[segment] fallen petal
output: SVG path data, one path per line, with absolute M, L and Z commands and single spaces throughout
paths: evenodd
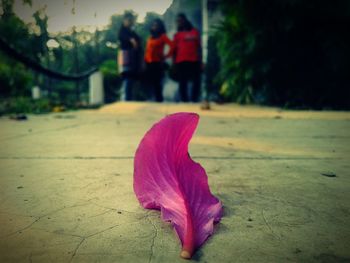
M 197 126 L 200 117 L 194 113 L 175 113 L 164 118 L 153 126 L 146 134 L 142 140 L 136 152 L 134 162 L 134 191 L 141 205 L 147 209 L 156 209 L 161 211 L 162 220 L 171 222 L 182 243 L 182 249 L 181 256 L 184 258 L 191 258 L 196 248 L 202 245 L 205 241 L 213 232 L 213 224 L 221 219 L 222 213 L 222 206 L 220 201 L 216 197 L 211 194 L 208 184 L 208 179 L 205 171 L 202 166 L 191 159 L 188 152 L 188 144 Z

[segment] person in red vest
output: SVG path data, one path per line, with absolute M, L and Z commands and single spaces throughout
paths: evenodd
M 191 22 L 187 18 L 185 14 L 180 13 L 177 17 L 177 32 L 174 37 L 174 62 L 178 77 L 180 97 L 181 101 L 186 102 L 190 101 L 194 102 L 198 102 L 200 94 L 201 74 L 202 63 L 201 52 L 201 40 L 199 31 L 192 26 Z M 188 84 L 192 81 L 192 88 L 190 93 L 188 89 Z
M 148 38 L 146 46 L 145 57 L 144 57 L 146 64 L 146 76 L 149 84 L 152 88 L 154 92 L 156 102 L 163 102 L 163 97 L 162 92 L 163 88 L 164 68 L 165 70 L 164 60 L 172 55 L 173 49 L 173 44 L 171 40 L 167 37 L 166 32 L 165 25 L 161 19 L 155 19 L 152 24 L 150 30 L 151 36 Z M 164 49 L 167 44 L 169 47 L 169 51 L 164 55 Z

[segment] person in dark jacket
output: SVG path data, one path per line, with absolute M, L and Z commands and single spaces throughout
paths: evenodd
M 177 32 L 174 37 L 174 61 L 176 69 L 178 76 L 180 97 L 181 101 L 186 102 L 190 101 L 194 102 L 198 102 L 200 95 L 201 73 L 202 62 L 201 53 L 201 40 L 199 31 L 193 27 L 191 23 L 184 14 L 180 13 L 177 17 Z M 190 93 L 188 87 L 188 83 L 192 83 L 192 88 Z
M 165 67 L 164 60 L 168 58 L 172 55 L 173 47 L 172 41 L 168 38 L 166 34 L 166 30 L 163 21 L 160 19 L 155 19 L 151 26 L 150 32 L 151 34 L 147 41 L 145 54 L 146 70 L 147 79 L 148 83 L 154 92 L 156 102 L 163 102 L 163 97 L 162 93 L 163 87 L 164 69 Z M 167 44 L 170 50 L 165 55 L 164 49 Z
M 132 100 L 132 90 L 140 65 L 139 61 L 140 49 L 140 39 L 136 32 L 132 29 L 135 21 L 135 16 L 131 13 L 125 13 L 123 18 L 123 22 L 118 35 L 120 46 L 118 54 L 118 62 L 119 70 L 121 74 L 123 79 L 122 86 L 122 94 L 121 99 L 127 101 Z

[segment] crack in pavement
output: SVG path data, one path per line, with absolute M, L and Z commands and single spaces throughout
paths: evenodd
M 114 225 L 105 229 L 94 233 L 86 236 L 82 236 L 80 241 L 75 248 L 72 254 L 72 256 L 69 262 L 72 262 L 78 251 L 80 247 L 83 243 L 83 242 L 89 238 L 97 235 L 110 230 L 120 225 Z
M 153 234 L 150 250 L 150 254 L 148 262 L 149 263 L 152 261 L 153 256 L 154 252 L 154 248 L 155 240 L 158 234 L 158 230 L 153 222 L 149 217 L 149 213 L 145 218 L 148 220 L 153 227 L 154 231 L 154 236 Z
M 88 205 L 89 204 L 88 202 L 84 204 L 78 204 L 71 206 L 65 206 L 47 213 L 43 215 L 39 216 L 33 216 L 37 218 L 34 221 L 27 225 L 23 227 L 0 237 L 1 238 L 9 237 L 16 234 L 26 230 L 32 227 L 32 226 L 43 218 L 48 217 L 46 216 L 52 215 L 63 210 L 68 208 L 72 208 L 80 206 Z
M 83 238 L 83 236 L 79 235 L 72 234 L 61 232 L 63 233 L 55 231 L 51 231 L 41 228 L 35 227 L 31 228 L 33 229 L 46 232 L 51 234 L 58 235 L 68 236 L 72 237 Z
M 0 214 L 4 214 L 20 217 L 34 217 L 30 215 L 29 215 L 14 213 L 4 211 L 0 211 Z
M 82 238 L 80 242 L 78 244 L 74 250 L 71 258 L 69 262 L 72 262 L 78 250 L 82 244 L 85 240 L 87 238 Z
M 119 224 L 115 224 L 117 225 L 114 225 L 105 229 L 94 233 L 84 237 L 85 239 L 86 237 L 86 239 L 102 233 L 110 230 L 118 226 L 119 226 Z
M 281 238 L 280 236 L 275 233 L 270 225 L 267 220 L 264 214 L 264 209 L 262 209 L 262 216 L 266 225 L 269 229 L 274 237 L 275 237 L 280 240 Z
M 101 213 L 94 215 L 88 217 L 88 218 L 92 218 L 104 215 L 105 214 L 115 211 L 113 209 L 109 209 Z

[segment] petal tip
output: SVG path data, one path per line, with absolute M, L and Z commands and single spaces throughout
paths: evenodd
M 182 250 L 181 254 L 179 255 L 184 259 L 191 259 L 191 255 L 190 252 L 189 252 L 186 250 Z

